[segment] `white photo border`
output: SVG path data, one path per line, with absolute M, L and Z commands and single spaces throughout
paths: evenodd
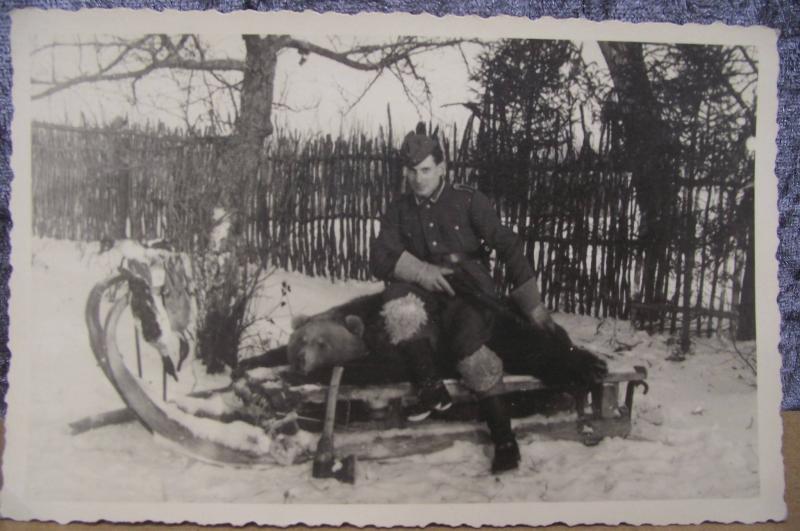
M 707 521 L 748 523 L 786 518 L 781 447 L 779 323 L 778 294 L 777 179 L 775 175 L 778 59 L 776 30 L 762 27 L 739 27 L 720 25 L 602 22 L 545 18 L 533 21 L 505 16 L 491 18 L 397 14 L 270 13 L 166 12 L 120 9 L 71 12 L 28 9 L 12 12 L 13 99 L 14 103 L 11 210 L 13 215 L 10 298 L 10 365 L 6 441 L 0 511 L 4 517 L 25 520 L 143 522 L 219 524 L 243 525 L 251 522 L 280 526 L 298 524 L 421 526 L 433 523 L 451 525 L 540 525 L 558 522 L 573 524 L 686 524 Z M 168 503 L 50 503 L 25 498 L 29 388 L 34 384 L 28 356 L 34 311 L 26 294 L 31 293 L 31 250 L 32 228 L 30 84 L 29 79 L 30 35 L 34 33 L 77 33 L 101 26 L 106 33 L 222 33 L 254 33 L 397 34 L 399 29 L 414 35 L 466 35 L 485 38 L 502 37 L 748 45 L 757 47 L 759 60 L 756 167 L 756 216 L 757 300 L 759 496 L 749 499 L 591 502 L 406 505 L 243 505 Z

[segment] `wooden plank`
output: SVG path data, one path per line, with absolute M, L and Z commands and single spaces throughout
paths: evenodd
M 83 418 L 79 420 L 70 423 L 69 426 L 71 435 L 77 435 L 93 429 L 130 422 L 138 419 L 133 410 L 126 407 Z
M 397 399 L 413 399 L 416 393 L 413 384 L 406 382 L 369 386 L 359 386 L 345 385 L 340 387 L 339 394 L 339 401 L 356 400 L 371 402 L 387 402 Z M 520 392 L 552 389 L 541 381 L 531 376 L 521 375 L 505 375 L 503 379 L 506 392 Z M 305 401 L 312 403 L 324 403 L 326 396 L 326 386 L 322 384 L 306 384 L 292 387 L 291 391 L 302 394 Z M 616 384 L 632 381 L 642 381 L 646 379 L 646 373 L 635 369 L 624 369 L 610 372 L 603 381 L 603 384 Z M 447 378 L 444 382 L 454 401 L 466 401 L 474 399 L 474 394 L 457 380 Z M 265 385 L 274 385 L 274 380 L 269 379 Z M 281 368 L 275 368 L 279 372 L 287 369 Z
M 362 429 L 344 430 L 339 429 L 336 433 L 336 446 L 338 455 L 356 455 L 360 459 L 369 460 L 394 459 L 416 454 L 427 453 L 443 450 L 457 441 L 465 441 L 481 444 L 490 444 L 488 434 L 480 422 L 427 421 L 399 429 L 383 430 L 366 430 Z M 630 418 L 626 417 L 603 419 L 593 419 L 581 424 L 575 414 L 565 414 L 550 418 L 535 416 L 512 420 L 513 428 L 518 437 L 529 433 L 541 435 L 551 439 L 576 441 L 586 443 L 589 439 L 595 442 L 604 437 L 627 437 L 631 428 Z

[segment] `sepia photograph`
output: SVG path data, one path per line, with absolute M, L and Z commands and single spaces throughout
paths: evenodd
M 474 525 L 760 521 L 784 515 L 780 442 L 775 180 L 776 34 L 764 28 L 703 27 L 565 21 L 380 15 L 132 13 L 121 11 L 16 12 L 12 28 L 15 77 L 11 362 L 1 513 L 15 519 L 275 524 Z

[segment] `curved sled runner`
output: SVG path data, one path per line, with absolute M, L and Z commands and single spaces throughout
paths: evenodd
M 487 441 L 488 437 L 476 419 L 473 396 L 455 380 L 444 381 L 457 405 L 447 417 L 410 425 L 404 422 L 403 407 L 414 402 L 414 390 L 409 383 L 368 386 L 340 386 L 332 404 L 325 407 L 330 395 L 328 386 L 317 384 L 288 384 L 282 376 L 290 370 L 285 366 L 255 368 L 245 372 L 229 386 L 189 397 L 190 399 L 229 398 L 241 407 L 224 413 L 183 409 L 143 386 L 141 377 L 129 370 L 119 344 L 121 318 L 131 303 L 126 292 L 109 304 L 103 304 L 107 294 L 125 284 L 125 278 L 118 276 L 98 283 L 91 291 L 86 304 L 85 315 L 92 350 L 101 368 L 130 411 L 152 433 L 198 459 L 227 465 L 246 466 L 304 461 L 312 457 L 310 450 L 287 456 L 276 451 L 276 445 L 262 444 L 281 437 L 274 432 L 267 432 L 252 413 L 279 389 L 281 396 L 290 396 L 299 407 L 300 428 L 319 432 L 324 422 L 333 426 L 335 416 L 337 454 L 356 456 L 360 459 L 382 459 L 440 450 L 459 440 Z M 569 396 L 560 403 L 573 411 L 546 418 L 527 407 L 529 396 L 549 390 L 536 378 L 525 376 L 505 376 L 507 399 L 517 412 L 513 427 L 518 434 L 534 432 L 557 438 L 575 440 L 591 445 L 608 436 L 626 437 L 630 431 L 635 386 L 641 385 L 647 393 L 646 369 L 638 367 L 631 370 L 610 372 L 603 382 L 590 392 L 591 408 L 587 407 L 587 393 Z M 241 432 L 244 426 L 255 443 L 245 448 L 217 435 L 226 430 Z M 123 412 L 111 412 L 108 422 L 120 422 L 131 418 Z M 620 384 L 626 384 L 624 398 L 620 401 Z M 83 425 L 86 430 L 94 427 L 91 422 Z M 196 429 L 204 422 L 203 430 Z
M 168 415 L 164 408 L 148 395 L 134 376 L 123 362 L 117 341 L 117 330 L 120 318 L 129 303 L 127 296 L 118 298 L 113 304 L 103 320 L 101 314 L 101 303 L 104 295 L 109 289 L 116 288 L 125 281 L 122 277 L 118 276 L 99 283 L 92 290 L 87 301 L 85 314 L 92 350 L 101 368 L 126 405 L 149 431 L 180 447 L 190 454 L 202 459 L 229 464 L 253 464 L 274 462 L 268 457 L 261 457 L 250 455 L 216 442 L 198 436 L 184 424 Z

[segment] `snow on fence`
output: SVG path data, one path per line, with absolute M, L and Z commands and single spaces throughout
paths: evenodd
M 204 230 L 219 198 L 236 183 L 237 208 L 242 212 L 242 232 L 253 254 L 284 268 L 333 279 L 369 279 L 369 244 L 379 229 L 379 219 L 389 200 L 402 188 L 402 174 L 390 128 L 371 137 L 359 132 L 333 139 L 329 136 L 307 138 L 276 132 L 262 148 L 257 175 L 237 181 L 222 157 L 230 138 L 190 137 L 162 129 L 134 130 L 91 129 L 35 124 L 33 131 L 34 232 L 39 236 L 90 241 L 104 237 L 167 238 L 188 249 Z M 450 180 L 475 185 L 495 200 L 500 217 L 522 235 L 526 254 L 537 269 L 548 306 L 575 313 L 632 318 L 652 327 L 673 331 L 693 323 L 696 332 L 711 333 L 732 323 L 747 291 L 742 289 L 750 233 L 739 226 L 747 195 L 717 182 L 684 182 L 676 209 L 681 211 L 657 275 L 658 300 L 642 301 L 645 244 L 635 195 L 629 173 L 615 168 L 606 153 L 554 150 L 535 164 L 482 156 L 488 147 L 469 125 L 460 138 L 455 126 L 445 140 Z M 499 286 L 504 286 L 502 266 L 494 272 Z

